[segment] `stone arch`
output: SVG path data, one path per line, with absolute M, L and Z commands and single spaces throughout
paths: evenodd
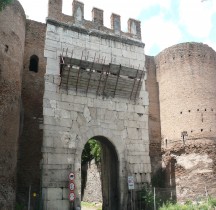
M 106 129 L 105 129 L 101 127 L 88 127 L 88 128 L 85 133 L 82 133 L 80 137 L 83 140 L 79 142 L 78 148 L 84 148 L 84 146 L 87 142 L 88 140 L 94 136 L 103 136 L 109 141 L 113 144 L 116 149 L 117 155 L 120 157 L 118 158 L 122 158 L 122 155 L 124 155 L 125 148 L 124 147 L 123 140 L 121 135 L 121 131 L 116 131 L 116 133 L 114 134 Z M 118 139 L 118 141 L 115 141 L 115 139 Z
M 103 200 L 104 205 L 103 210 L 108 210 L 110 209 L 115 210 L 119 210 L 120 206 L 119 205 L 124 203 L 127 196 L 125 193 L 128 186 L 122 185 L 127 177 L 127 170 L 125 169 L 126 165 L 125 153 L 125 149 L 123 145 L 123 141 L 120 134 L 118 135 L 114 135 L 110 132 L 105 132 L 107 131 L 99 127 L 92 129 L 90 126 L 86 132 L 81 134 L 80 139 L 76 148 L 75 163 L 74 168 L 75 166 L 75 173 L 78 174 L 79 179 L 76 184 L 77 188 L 77 194 L 81 195 L 81 159 L 83 149 L 88 140 L 93 138 L 94 139 L 105 144 L 104 146 L 106 150 L 106 152 L 110 153 L 111 151 L 112 155 L 114 150 L 114 162 L 116 159 L 116 164 L 115 166 L 117 174 L 116 177 L 117 185 L 114 189 L 118 192 L 117 196 L 118 202 L 114 202 L 118 204 L 114 206 L 111 205 L 115 205 L 109 200 L 107 194 Z M 110 184 L 110 182 L 103 184 L 105 185 Z M 116 196 L 112 194 L 113 198 L 114 197 Z M 79 199 L 81 200 L 81 196 L 80 197 Z M 118 141 L 114 140 L 118 139 Z M 79 202 L 78 199 L 77 202 Z M 119 142 L 120 139 L 120 144 Z
M 110 140 L 103 136 L 93 136 L 93 137 L 89 139 L 93 139 L 99 142 L 101 146 L 102 151 L 101 160 L 101 182 L 102 186 L 103 206 L 103 210 L 107 210 L 111 209 L 114 210 L 118 210 L 119 208 L 119 197 L 120 199 L 119 190 L 119 159 L 116 148 Z

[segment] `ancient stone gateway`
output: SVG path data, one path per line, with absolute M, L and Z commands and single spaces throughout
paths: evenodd
M 76 194 L 75 207 L 79 210 L 81 198 L 81 157 L 84 146 L 89 139 L 93 137 L 101 142 L 104 155 L 102 170 L 103 180 L 102 186 L 103 190 L 103 210 L 127 210 L 128 191 L 127 186 L 127 176 L 134 175 L 136 187 L 141 187 L 145 183 L 150 181 L 151 168 L 149 154 L 148 119 L 148 95 L 145 89 L 145 66 L 144 45 L 141 40 L 140 22 L 132 19 L 128 20 L 128 33 L 123 33 L 121 29 L 120 16 L 112 14 L 111 19 L 112 30 L 103 26 L 103 11 L 95 8 L 92 12 L 94 21 L 88 21 L 83 18 L 84 5 L 77 1 L 73 1 L 73 16 L 66 16 L 61 13 L 62 1 L 49 0 L 49 16 L 47 20 L 47 26 L 44 55 L 47 59 L 43 108 L 44 122 L 44 128 L 42 174 L 42 184 L 44 203 L 44 209 L 58 209 L 65 210 L 71 208 L 68 199 L 68 175 L 72 170 L 75 174 Z

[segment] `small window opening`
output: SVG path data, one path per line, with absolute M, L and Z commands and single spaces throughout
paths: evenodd
M 207 111 L 206 108 L 205 111 Z
M 199 111 L 199 109 L 196 110 Z
M 188 110 L 188 112 L 191 112 L 191 110 Z
M 182 112 L 179 113 L 182 114 Z
M 38 66 L 39 60 L 38 56 L 34 55 L 33 54 L 30 58 L 29 71 L 32 71 L 37 73 L 38 71 Z
M 204 129 L 201 129 L 201 133 L 203 130 Z
M 7 53 L 9 49 L 9 46 L 7 45 L 5 45 L 5 52 Z

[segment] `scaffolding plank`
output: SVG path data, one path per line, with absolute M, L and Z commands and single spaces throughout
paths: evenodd
M 62 87 L 66 87 L 68 89 L 73 89 L 77 92 L 78 90 L 86 93 L 91 92 L 95 93 L 97 95 L 101 95 L 104 97 L 122 97 L 135 100 L 141 88 L 141 83 L 144 76 L 145 72 L 141 70 L 123 66 L 114 64 L 108 64 L 110 65 L 105 64 L 105 58 L 103 64 L 92 62 L 85 60 L 81 60 L 73 58 L 63 57 L 64 66 L 61 73 L 61 83 Z

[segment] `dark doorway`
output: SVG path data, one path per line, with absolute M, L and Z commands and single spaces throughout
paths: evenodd
M 96 136 L 92 138 L 92 139 L 97 142 L 97 143 L 100 147 L 100 151 L 98 153 L 96 152 L 96 156 L 97 160 L 95 162 L 99 165 L 101 172 L 101 180 L 103 204 L 102 205 L 102 210 L 119 210 L 119 163 L 117 153 L 115 148 L 111 142 L 106 138 L 102 136 Z M 86 144 L 82 154 L 82 188 L 81 186 L 82 198 L 85 191 L 85 185 L 86 181 L 85 177 L 87 173 L 86 169 L 86 164 L 85 164 L 87 159 L 86 154 L 89 154 L 89 159 L 93 159 L 95 158 L 93 154 L 95 151 L 92 151 L 91 145 L 88 143 L 92 140 L 89 140 Z M 99 154 L 101 155 L 98 159 L 97 155 Z

